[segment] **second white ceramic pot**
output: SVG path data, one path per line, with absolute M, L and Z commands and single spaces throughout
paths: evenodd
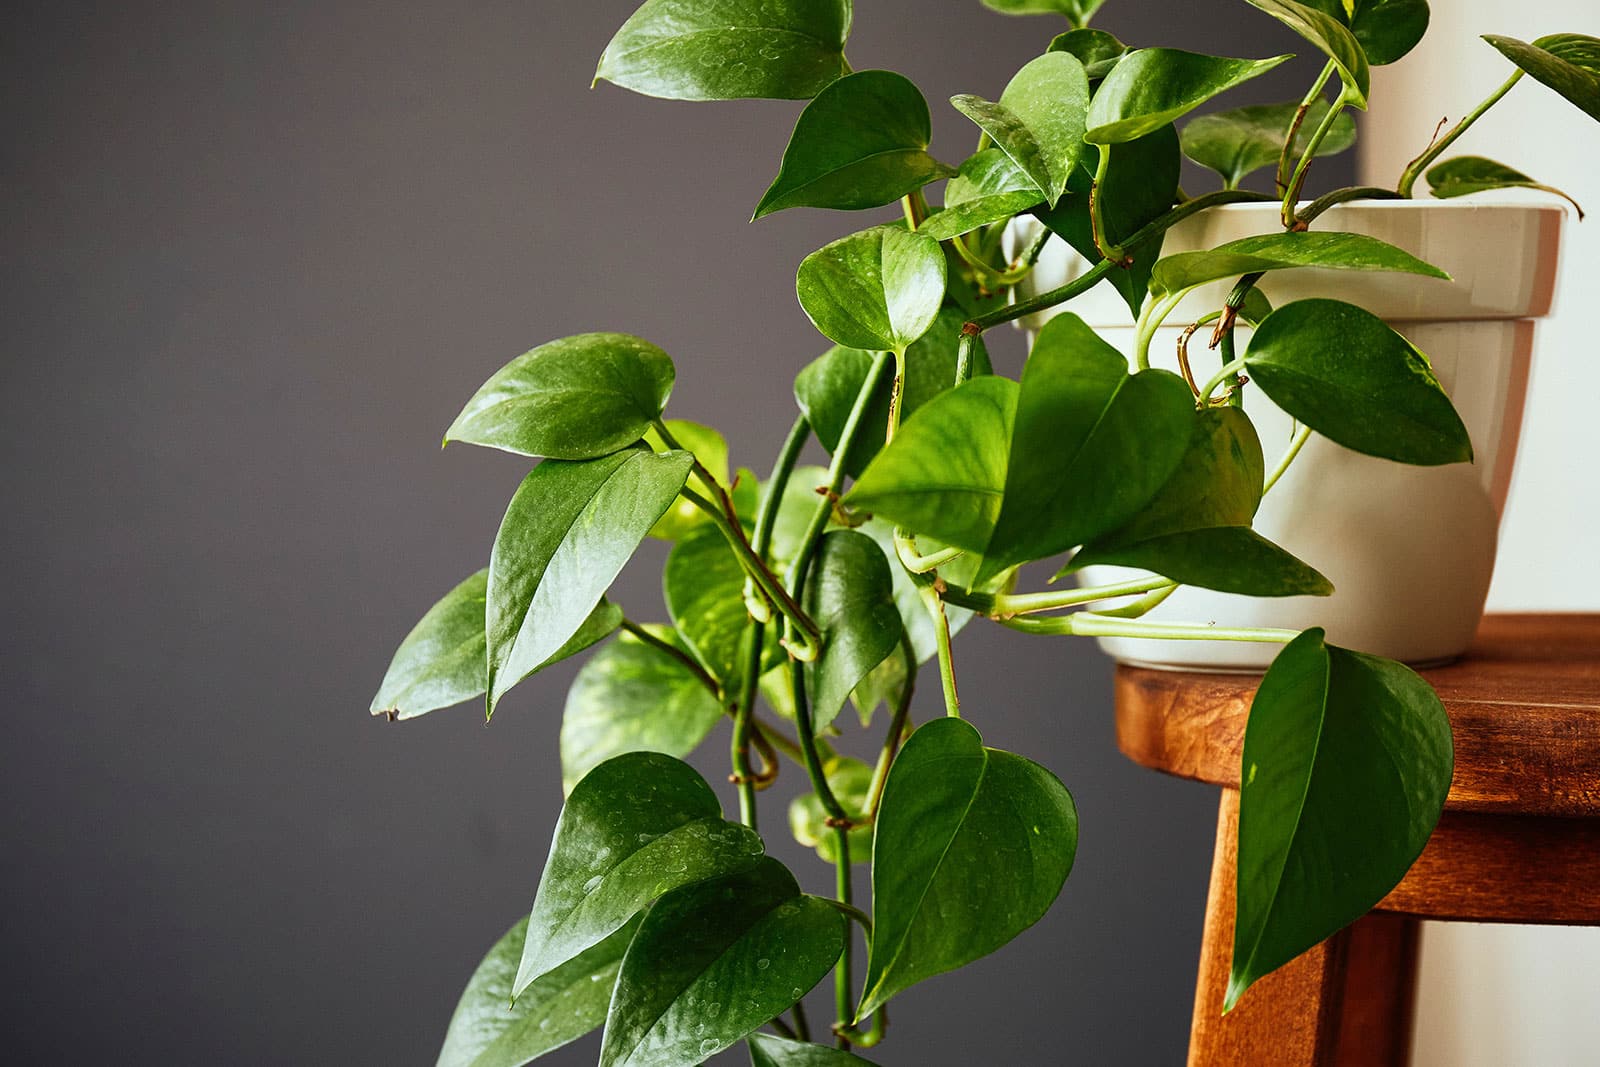
M 1419 665 L 1448 661 L 1466 650 L 1478 626 L 1493 570 L 1500 517 L 1510 483 L 1534 342 L 1534 323 L 1551 311 L 1564 206 L 1552 199 L 1476 199 L 1374 202 L 1338 206 L 1317 219 L 1316 228 L 1375 236 L 1451 273 L 1451 281 L 1402 275 L 1303 269 L 1267 273 L 1259 286 L 1275 307 L 1313 296 L 1346 300 L 1380 315 L 1423 352 L 1466 423 L 1474 448 L 1474 463 L 1424 468 L 1403 465 L 1353 452 L 1315 434 L 1263 502 L 1254 524 L 1259 532 L 1323 572 L 1337 588 L 1331 597 L 1254 598 L 1184 587 L 1144 617 L 1149 620 L 1198 622 L 1230 627 L 1325 628 L 1330 642 Z M 1188 670 L 1258 671 L 1270 664 L 1279 646 L 1246 642 L 1104 638 L 1101 646 L 1119 661 Z M 1186 221 L 1169 232 L 1161 254 L 1207 248 L 1279 227 L 1276 203 L 1219 207 Z M 1075 312 L 1125 353 L 1133 350 L 1133 321 L 1122 299 L 1104 283 L 1060 309 Z M 1223 305 L 1232 280 L 1203 287 L 1178 306 L 1151 346 L 1152 364 L 1176 370 L 1176 343 L 1183 326 Z M 1291 439 L 1294 423 L 1257 389 L 1246 389 L 1245 407 L 1260 434 L 1269 471 Z M 1061 241 L 1051 238 L 1023 295 L 1061 286 L 1088 264 Z M 1141 575 L 1119 567 L 1086 568 L 1082 584 L 1099 585 Z M 1191 342 L 1191 359 L 1201 377 L 1216 369 L 1202 342 Z M 1018 224 L 1017 241 L 1028 240 L 1030 221 Z M 1036 331 L 1050 313 L 1020 323 Z

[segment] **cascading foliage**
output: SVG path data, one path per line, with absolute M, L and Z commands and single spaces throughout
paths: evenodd
M 432 607 L 399 647 L 372 710 L 403 719 L 485 695 L 487 712 L 529 674 L 597 645 L 569 692 L 560 737 L 565 803 L 531 909 L 489 952 L 461 998 L 438 1062 L 479 1067 L 521 1065 L 603 1024 L 603 1067 L 692 1066 L 743 1040 L 756 1067 L 854 1063 L 886 1034 L 885 1004 L 914 985 L 996 951 L 1039 919 L 1056 899 L 1073 865 L 1078 821 L 1071 793 L 1045 766 L 982 744 L 984 692 L 958 699 L 952 637 L 977 616 L 1031 634 L 1250 640 L 1285 644 L 1256 695 L 1244 744 L 1231 1007 L 1252 983 L 1362 915 L 1405 875 L 1435 825 L 1452 777 L 1450 726 L 1432 689 L 1403 665 L 1328 644 L 1321 634 L 1149 622 L 1141 616 L 1181 584 L 1259 596 L 1327 595 L 1333 588 L 1315 568 L 1251 530 L 1257 506 L 1310 433 L 1394 462 L 1429 465 L 1471 461 L 1468 434 L 1421 351 L 1365 309 L 1325 298 L 1272 307 L 1254 285 L 1266 272 L 1309 267 L 1445 275 L 1377 239 L 1311 228 L 1332 204 L 1408 194 L 1423 175 L 1438 197 L 1539 182 L 1490 159 L 1437 157 L 1525 75 L 1600 119 L 1600 41 L 1588 36 L 1485 39 L 1515 66 L 1504 86 L 1409 164 L 1396 189 L 1342 188 L 1304 206 L 1299 197 L 1313 159 L 1350 146 L 1373 66 L 1403 58 L 1427 28 L 1425 0 L 1249 0 L 1327 59 L 1303 100 L 1190 116 L 1201 105 L 1287 59 L 1220 58 L 1164 48 L 1136 49 L 1087 24 L 1100 0 L 983 0 L 998 12 L 1063 16 L 1069 24 L 992 99 L 961 93 L 950 102 L 979 128 L 974 154 L 948 163 L 930 154 L 929 106 L 909 79 L 846 62 L 851 0 L 646 0 L 603 52 L 597 77 L 647 95 L 692 101 L 757 97 L 808 101 L 756 217 L 796 207 L 900 211 L 822 247 L 798 265 L 798 303 L 832 347 L 796 375 L 798 417 L 766 479 L 735 467 L 714 428 L 664 417 L 675 369 L 667 353 L 640 338 L 600 332 L 550 341 L 509 362 L 470 399 L 445 437 L 539 459 L 511 499 L 487 564 Z M 1067 310 L 1041 329 L 1018 381 L 991 372 L 982 332 L 1070 300 L 1104 281 L 1139 319 L 1132 362 Z M 1203 319 L 1220 366 L 1207 382 L 1148 367 L 1149 338 L 1196 286 L 1237 277 L 1227 302 Z M 809 786 L 787 809 L 789 830 L 837 868 L 836 897 L 810 896 L 764 847 L 757 802 L 790 761 Z M 1283 228 L 1209 250 L 1160 257 L 1163 233 L 1181 220 L 1220 204 L 1278 200 Z M 605 594 L 648 536 L 674 542 L 663 573 L 668 622 L 633 620 Z M 1052 558 L 1066 574 L 1094 562 L 1138 567 L 1151 576 L 1108 587 L 1016 592 L 1018 566 Z M 1249 382 L 1303 426 L 1271 476 L 1241 397 Z M 737 819 L 682 759 L 727 717 Z M 1087 260 L 1077 281 L 1024 300 L 1014 295 L 1052 234 Z M 936 660 L 946 715 L 916 724 L 911 699 L 920 665 Z M 850 719 L 884 736 L 873 764 L 834 750 Z M 836 1018 L 810 1026 L 799 1001 L 832 972 Z M 1219 174 L 1222 189 L 1191 197 L 1177 187 L 1183 155 Z M 1040 237 L 1006 259 L 1001 232 L 1023 215 L 1044 224 Z M 871 901 L 852 900 L 851 864 L 871 863 Z M 1248 174 L 1272 167 L 1277 196 L 1239 190 Z M 812 437 L 832 458 L 826 469 L 795 466 Z M 940 209 L 923 191 L 944 181 Z

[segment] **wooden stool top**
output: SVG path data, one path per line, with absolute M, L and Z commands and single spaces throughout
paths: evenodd
M 1454 665 L 1421 671 L 1441 696 L 1455 731 L 1455 770 L 1446 810 L 1492 814 L 1600 818 L 1600 614 L 1538 615 L 1486 615 L 1472 649 Z M 1119 666 L 1116 673 L 1116 716 L 1119 747 L 1133 761 L 1167 773 L 1234 788 L 1238 786 L 1244 728 L 1259 676 L 1191 673 Z

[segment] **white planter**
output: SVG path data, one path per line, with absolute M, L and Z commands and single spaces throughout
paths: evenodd
M 1267 273 L 1259 286 L 1275 307 L 1314 295 L 1346 300 L 1382 316 L 1426 354 L 1468 427 L 1476 462 L 1423 469 L 1356 454 L 1315 434 L 1263 503 L 1254 523 L 1259 532 L 1322 571 L 1337 587 L 1333 597 L 1254 598 L 1184 587 L 1144 617 L 1150 620 L 1204 622 L 1233 627 L 1326 628 L 1330 642 L 1416 664 L 1446 661 L 1464 652 L 1478 626 L 1493 569 L 1499 522 L 1511 476 L 1532 353 L 1535 320 L 1550 312 L 1564 209 L 1556 200 L 1515 198 L 1347 203 L 1319 217 L 1316 229 L 1361 233 L 1387 241 L 1451 273 L 1451 281 L 1401 275 L 1302 269 Z M 1109 639 L 1100 644 L 1119 661 L 1193 670 L 1261 670 L 1271 662 L 1278 646 L 1238 642 Z M 1170 230 L 1162 254 L 1205 248 L 1279 227 L 1277 204 L 1244 204 L 1207 211 Z M 1133 347 L 1132 319 L 1120 297 L 1103 283 L 1061 309 L 1074 311 L 1126 353 Z M 1176 342 L 1183 326 L 1223 305 L 1232 279 L 1198 289 L 1167 320 L 1151 347 L 1152 364 L 1176 370 Z M 1292 435 L 1292 421 L 1258 390 L 1246 388 L 1245 406 L 1260 434 L 1269 471 Z M 1027 285 L 1030 293 L 1060 286 L 1087 266 L 1067 245 L 1052 237 Z M 1189 351 L 1198 376 L 1205 378 L 1219 365 L 1198 331 Z M 1138 575 L 1122 568 L 1098 567 L 1085 570 L 1083 584 L 1097 585 Z M 1048 314 L 1020 323 L 1036 331 Z

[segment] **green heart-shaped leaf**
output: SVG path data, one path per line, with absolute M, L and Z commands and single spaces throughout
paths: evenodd
M 1498 162 L 1477 156 L 1463 156 L 1446 160 L 1431 167 L 1425 175 L 1434 198 L 1447 199 L 1484 191 L 1507 188 L 1528 188 L 1548 192 L 1563 198 L 1573 205 L 1581 221 L 1584 216 L 1584 210 L 1571 196 L 1557 188 L 1538 182 L 1528 175 Z
M 1284 232 L 1242 238 L 1210 250 L 1174 254 L 1155 264 L 1150 291 L 1157 296 L 1174 293 L 1213 281 L 1248 273 L 1308 267 L 1347 270 L 1402 272 L 1449 280 L 1448 273 L 1378 239 L 1358 234 L 1328 231 Z
M 1251 982 L 1291 960 L 1367 912 L 1399 882 L 1423 848 L 1439 817 L 1453 772 L 1451 729 L 1443 705 L 1430 686 L 1402 664 L 1326 645 L 1320 629 L 1303 632 L 1280 653 L 1262 681 L 1253 702 L 1244 740 L 1238 840 L 1237 909 L 1232 971 L 1224 1007 L 1231 1008 Z
M 808 99 L 845 73 L 844 46 L 852 18 L 851 0 L 647 0 L 612 38 L 600 60 L 595 77 L 649 96 L 698 101 L 749 98 Z
M 588 459 L 617 451 L 640 439 L 665 405 L 674 381 L 674 366 L 664 351 L 644 340 L 624 334 L 588 333 L 550 342 L 519 356 L 493 375 L 468 402 L 446 433 L 445 439 L 493 447 L 518 454 L 574 460 Z
M 1365 111 L 1370 90 L 1369 61 L 1360 43 L 1344 22 L 1313 6 L 1293 0 L 1246 0 L 1253 6 L 1276 18 L 1314 46 L 1334 63 L 1343 86 L 1342 94 L 1346 102 Z M 1349 0 L 1337 0 L 1343 5 Z
M 1123 524 L 1151 500 L 1174 471 L 1188 447 L 1195 412 L 1193 395 L 1179 376 L 1155 369 L 1129 376 L 1126 358 L 1071 312 L 1051 318 L 1039 334 L 1024 370 L 1015 419 L 1003 504 L 979 574 L 993 574 L 1007 566 L 1063 552 Z
M 966 93 L 952 97 L 952 104 L 988 134 L 1031 180 L 1052 207 L 1064 191 L 1068 178 L 1082 151 L 1089 96 L 1088 80 L 1082 65 L 1068 52 L 1049 52 L 1030 61 L 1010 80 L 997 104 Z
M 1127 46 L 1112 34 L 1097 29 L 1079 28 L 1062 33 L 1053 39 L 1047 51 L 1058 51 L 1070 53 L 1081 62 L 1092 87 L 1106 76 L 1129 50 Z
M 788 812 L 790 831 L 799 844 L 815 849 L 820 858 L 831 864 L 837 863 L 837 833 L 828 824 L 828 815 L 816 793 L 806 793 L 791 800 Z M 853 818 L 865 813 L 874 768 L 859 759 L 837 756 L 824 763 L 824 774 L 835 797 Z M 870 862 L 873 830 L 871 823 L 852 827 L 849 833 L 851 863 Z
M 1088 111 L 1086 140 L 1100 145 L 1128 142 L 1159 129 L 1220 93 L 1268 71 L 1290 58 L 1286 55 L 1258 61 L 1207 56 L 1174 49 L 1154 48 L 1129 52 L 1106 77 L 1093 97 Z
M 777 861 L 766 857 L 745 870 L 673 891 L 650 908 L 624 957 L 613 995 L 599 1062 L 602 1067 L 692 1067 L 737 1042 L 792 1005 L 828 973 L 844 948 L 846 918 L 823 900 L 801 893 L 792 875 Z
M 803 259 L 797 274 L 797 294 L 803 309 L 820 332 L 838 344 L 874 351 L 903 350 L 929 330 L 945 297 L 946 261 L 938 241 L 919 233 L 909 233 L 899 226 L 880 226 L 836 240 Z
M 1041 918 L 1057 897 L 1071 869 L 1077 842 L 1077 815 L 1070 793 L 1050 771 L 1019 756 L 984 747 L 976 729 L 959 719 L 945 718 L 926 723 L 911 736 L 891 767 L 878 814 L 872 872 L 874 924 L 863 996 L 856 1015 L 861 1019 L 910 985 L 960 967 L 996 950 Z
M 871 1063 L 850 1053 L 825 1046 L 790 1040 L 757 1031 L 746 1038 L 750 1051 L 752 1067 L 862 1067 L 872 1067 Z
M 1248 106 L 1197 117 L 1183 128 L 1181 140 L 1183 153 L 1194 161 L 1219 173 L 1228 189 L 1236 188 L 1249 173 L 1278 163 L 1286 135 L 1298 109 L 1297 103 L 1286 103 Z M 1347 113 L 1340 113 L 1315 152 L 1318 157 L 1333 155 L 1348 149 L 1355 142 L 1356 132 L 1353 118 Z M 1330 106 L 1326 100 L 1318 100 L 1310 106 L 1296 136 L 1291 156 L 1298 159 L 1308 146 L 1312 134 L 1325 118 Z
M 1186 585 L 1257 597 L 1329 596 L 1335 588 L 1319 571 L 1243 525 L 1209 527 L 1175 532 L 1112 547 L 1087 547 L 1073 560 L 1073 568 L 1110 564 L 1147 570 Z
M 687 479 L 692 459 L 687 451 L 659 455 L 638 448 L 585 462 L 546 460 L 529 473 L 513 496 L 497 535 L 490 562 L 486 609 L 488 714 L 510 688 L 546 662 L 575 635 L 652 526 L 670 506 Z
M 987 8 L 1009 15 L 1044 15 L 1057 14 L 1065 16 L 1077 27 L 1085 25 L 1105 0 L 981 0 Z
M 760 837 L 746 827 L 723 820 L 717 798 L 701 776 L 682 761 L 660 753 L 636 752 L 618 756 L 597 766 L 573 788 L 562 811 L 531 913 L 526 941 L 512 992 L 518 996 L 534 981 L 611 935 L 653 900 L 675 888 L 750 867 L 763 853 Z
M 487 681 L 485 619 L 488 573 L 486 568 L 469 577 L 429 609 L 399 646 L 371 706 L 372 713 L 402 720 L 469 700 L 486 692 Z M 620 609 L 602 598 L 574 635 L 541 667 L 583 651 L 615 631 L 624 618 Z
M 874 459 L 844 499 L 851 508 L 871 512 L 912 531 L 970 551 L 982 552 L 988 543 L 1005 489 L 1007 459 L 1017 399 L 1017 383 L 992 376 L 973 379 L 937 396 L 903 424 L 893 441 Z
M 810 569 L 803 604 L 822 630 L 823 645 L 815 661 L 806 665 L 807 688 L 811 698 L 814 731 L 820 732 L 834 720 L 854 689 L 870 671 L 898 648 L 902 632 L 901 618 L 894 604 L 889 565 L 882 551 L 869 537 L 851 530 L 835 530 L 821 537 Z
M 1176 198 L 1182 162 L 1177 132 L 1170 123 L 1135 140 L 1111 145 L 1104 184 L 1097 194 L 1108 241 L 1119 244 L 1171 209 Z M 1088 204 L 1094 170 L 1085 159 L 1069 181 L 1068 194 L 1053 210 L 1036 209 L 1034 215 L 1089 262 L 1098 263 L 1102 257 L 1096 245 Z M 1106 281 L 1121 293 L 1136 318 L 1148 291 L 1148 282 L 1164 241 L 1163 233 L 1125 250 L 1133 262 L 1128 268 L 1111 271 Z
M 729 470 L 728 446 L 723 435 L 712 427 L 686 420 L 668 419 L 664 423 L 677 442 L 686 449 L 722 484 L 727 485 Z M 708 525 L 711 520 L 699 506 L 680 495 L 650 531 L 651 537 L 675 542 L 695 530 Z M 652 450 L 659 452 L 670 451 L 653 425 L 646 432 L 643 439 Z
M 590 771 L 611 758 L 625 753 L 647 751 L 681 758 L 694 750 L 721 718 L 724 710 L 718 700 L 686 666 L 663 651 L 625 634 L 586 662 L 569 689 L 564 710 L 560 736 L 563 788 L 569 793 Z M 656 628 L 657 635 L 672 643 L 674 635 L 664 628 Z
M 943 209 L 926 220 L 918 231 L 938 240 L 945 240 L 1006 219 L 1041 202 L 1043 197 L 1035 183 L 999 148 L 991 148 L 978 153 L 962 164 L 959 174 L 946 185 Z
M 605 1019 L 611 990 L 624 953 L 638 923 L 632 923 L 531 984 L 513 1004 L 512 989 L 529 922 L 525 917 L 494 945 L 470 979 L 452 1017 L 436 1067 L 519 1067 L 599 1027 Z
M 1557 34 L 1539 38 L 1531 44 L 1507 36 L 1485 35 L 1484 39 L 1521 69 L 1577 106 L 1592 118 L 1600 122 L 1600 39 L 1580 34 Z
M 806 366 L 795 379 L 795 397 L 800 410 L 806 414 L 818 442 L 831 453 L 835 448 L 849 415 L 874 361 L 871 352 L 838 346 Z M 959 337 L 967 316 L 955 307 L 942 308 L 929 330 L 906 350 L 901 415 L 904 420 L 954 383 Z M 893 381 L 886 375 L 875 391 L 843 467 L 850 476 L 858 476 L 882 448 Z M 972 372 L 974 376 L 991 374 L 987 349 L 980 337 L 972 349 Z
M 1466 429 L 1423 354 L 1379 318 L 1360 308 L 1336 300 L 1312 299 L 1291 303 L 1274 311 L 1257 327 L 1247 350 L 1249 377 L 1286 413 L 1347 448 L 1399 462 L 1420 465 L 1438 465 L 1472 460 L 1472 445 Z
M 937 179 L 952 175 L 952 169 L 929 156 L 927 150 L 932 135 L 927 103 L 912 82 L 893 71 L 871 70 L 848 75 L 823 89 L 802 111 L 784 154 L 779 173 L 759 203 L 751 221 L 786 208 L 804 206 L 853 210 L 883 206 Z
M 1309 4 L 1349 26 L 1371 65 L 1384 65 L 1393 63 L 1410 52 L 1425 34 L 1430 18 L 1427 0 L 1308 0 Z

